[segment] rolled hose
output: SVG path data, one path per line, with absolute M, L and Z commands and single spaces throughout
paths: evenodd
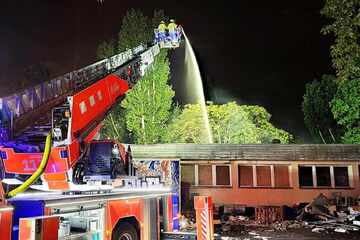
M 9 198 L 16 196 L 19 193 L 23 192 L 31 186 L 41 175 L 44 171 L 47 165 L 50 154 L 51 148 L 51 142 L 52 136 L 51 138 L 51 133 L 49 133 L 46 138 L 45 147 L 41 162 L 37 170 L 32 174 L 30 178 L 29 178 L 22 184 L 8 193 L 7 196 Z

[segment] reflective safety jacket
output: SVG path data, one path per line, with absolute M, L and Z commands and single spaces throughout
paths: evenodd
M 158 30 L 160 32 L 165 32 L 166 28 L 166 25 L 162 23 L 160 25 L 159 23 Z
M 174 32 L 177 26 L 176 23 L 170 23 L 169 22 L 168 27 L 169 32 Z

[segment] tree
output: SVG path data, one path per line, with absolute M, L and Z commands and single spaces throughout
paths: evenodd
M 193 105 L 186 105 L 182 113 L 169 124 L 162 138 L 162 142 L 171 143 L 207 143 L 207 133 L 205 128 L 203 125 L 203 119 L 201 111 L 201 108 L 199 104 Z
M 152 41 L 153 37 L 153 29 L 158 27 L 159 21 L 169 19 L 165 15 L 164 10 L 154 10 L 152 19 L 144 15 L 140 10 L 129 9 L 126 14 L 122 21 L 121 29 L 118 35 L 118 39 L 117 46 L 114 38 L 108 41 L 104 41 L 100 43 L 97 49 L 97 55 L 98 59 L 103 59 L 124 51 L 127 49 L 133 48 L 137 46 L 142 43 L 146 44 Z
M 274 143 L 279 141 L 282 143 L 288 143 L 292 141 L 293 140 L 293 136 L 287 132 L 281 129 L 279 129 L 273 126 L 270 121 L 271 117 L 271 114 L 267 112 L 267 111 L 264 107 L 252 105 L 242 105 L 241 108 L 247 113 L 249 117 L 251 122 L 255 125 L 258 131 L 259 137 L 261 142 L 264 143 Z
M 96 55 L 99 60 L 111 57 L 111 56 L 115 55 L 116 51 L 115 45 L 115 41 L 113 39 L 109 41 L 104 41 L 98 46 Z
M 345 143 L 349 143 L 360 144 L 360 78 L 349 81 L 346 81 L 339 83 L 338 89 L 334 98 L 331 103 L 331 110 L 334 115 L 335 119 L 341 125 L 345 127 L 345 134 L 341 140 Z
M 151 20 L 149 29 L 151 29 L 151 34 L 153 34 L 153 30 L 156 28 L 158 28 L 159 23 L 162 21 L 168 22 L 168 16 L 166 16 L 164 10 L 162 9 L 155 9 L 153 13 L 153 16 Z
M 334 67 L 337 73 L 338 81 L 338 89 L 334 98 L 331 102 L 331 110 L 337 123 L 345 128 L 345 133 L 341 140 L 345 143 L 360 143 L 359 116 L 359 103 L 360 55 L 360 33 L 359 29 L 360 25 L 360 0 L 327 0 L 325 5 L 321 13 L 332 20 L 330 24 L 324 27 L 321 31 L 325 34 L 334 34 L 335 38 L 335 42 L 331 47 L 331 54 Z
M 158 143 L 164 133 L 168 121 L 171 115 L 172 109 L 172 100 L 174 96 L 174 92 L 168 84 L 168 82 L 170 71 L 170 66 L 166 51 L 162 51 L 155 59 L 153 64 L 143 78 L 128 93 L 121 105 L 125 110 L 126 125 L 132 136 L 135 143 L 141 144 Z
M 304 120 L 305 124 L 311 135 L 313 139 L 316 143 L 322 143 L 324 139 L 325 143 L 331 143 L 340 141 L 340 136 L 342 135 L 342 131 L 341 127 L 337 124 L 331 111 L 330 103 L 334 97 L 336 93 L 337 89 L 336 80 L 335 76 L 331 75 L 323 75 L 321 81 L 315 80 L 313 82 L 306 84 L 306 91 L 303 97 L 302 109 L 304 114 Z
M 125 115 L 124 109 L 120 106 L 122 105 L 116 105 L 104 120 L 103 125 L 101 129 L 101 134 L 106 137 L 110 139 L 116 139 L 123 142 L 130 142 L 131 140 L 129 137 L 129 133 L 126 126 Z
M 137 46 L 142 43 L 146 44 L 152 40 L 153 36 L 153 30 L 151 29 L 150 22 L 149 18 L 143 14 L 140 10 L 131 9 L 127 11 L 127 12 L 124 18 L 123 17 L 121 28 L 119 33 L 118 48 L 118 52 L 122 52 L 127 49 L 133 48 Z
M 327 0 L 321 12 L 321 13 L 332 20 L 330 24 L 322 28 L 322 34 L 328 34 L 333 33 L 335 37 L 335 42 L 331 47 L 331 54 L 334 68 L 336 69 L 337 75 L 340 80 L 343 80 L 360 77 L 360 49 L 359 40 L 360 34 L 359 30 L 360 22 L 360 0 Z
M 220 105 L 215 105 L 211 103 L 207 105 L 207 109 L 209 117 L 210 127 L 213 134 L 213 141 L 217 143 L 222 143 L 226 144 L 233 143 L 260 143 L 260 141 L 256 127 L 251 121 L 246 111 L 240 106 L 239 106 L 234 102 L 229 102 L 231 103 Z
M 274 127 L 269 121 L 271 115 L 262 107 L 255 106 L 237 105 L 234 101 L 223 105 L 208 104 L 207 108 L 211 130 L 213 134 L 213 142 L 217 143 L 232 144 L 268 143 L 272 143 L 274 139 L 279 139 L 281 143 L 288 143 L 292 136 L 284 131 Z M 185 106 L 181 114 L 169 124 L 166 134 L 163 139 L 164 142 L 193 143 L 207 143 L 207 132 L 204 126 L 202 113 L 200 104 L 190 104 Z
M 156 143 L 160 141 L 160 137 L 164 130 L 166 122 L 171 118 L 173 114 L 177 114 L 178 107 L 172 105 L 172 100 L 174 93 L 168 84 L 168 80 L 170 71 L 169 61 L 167 58 L 167 52 L 162 50 L 159 56 L 155 58 L 154 62 L 145 75 L 127 94 L 121 105 L 116 107 L 107 117 L 104 121 L 104 126 L 102 132 L 106 137 L 115 138 L 121 141 L 132 141 L 136 143 Z M 142 43 L 147 43 L 152 40 L 154 24 L 165 18 L 163 10 L 155 10 L 154 15 L 151 19 L 138 10 L 130 9 L 123 18 L 116 51 L 114 42 L 103 42 L 98 48 L 98 57 L 101 59 L 108 57 L 114 52 L 121 52 L 129 48 L 135 47 Z

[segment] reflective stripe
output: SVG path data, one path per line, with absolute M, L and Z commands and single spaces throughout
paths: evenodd
M 95 105 L 95 99 L 93 95 L 92 94 L 89 98 L 90 105 L 91 107 Z
M 97 92 L 97 96 L 100 101 L 102 100 L 102 93 L 99 89 Z
M 208 212 L 206 208 L 202 210 L 201 215 L 201 239 L 203 240 L 207 240 L 208 232 L 207 220 L 208 218 Z
M 175 23 L 170 23 L 168 26 L 168 30 L 171 31 L 175 31 L 175 30 L 177 26 Z
M 81 114 L 84 114 L 87 110 L 86 105 L 84 101 L 82 101 L 82 103 L 81 101 L 79 105 Z

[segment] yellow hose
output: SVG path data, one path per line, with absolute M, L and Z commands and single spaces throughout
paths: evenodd
M 47 165 L 51 149 L 51 134 L 50 132 L 47 136 L 45 146 L 44 152 L 42 158 L 42 160 L 37 170 L 33 173 L 31 177 L 27 179 L 24 183 L 11 191 L 7 194 L 7 197 L 13 197 L 19 193 L 23 192 L 24 191 L 29 188 L 31 184 L 37 180 L 44 171 Z

